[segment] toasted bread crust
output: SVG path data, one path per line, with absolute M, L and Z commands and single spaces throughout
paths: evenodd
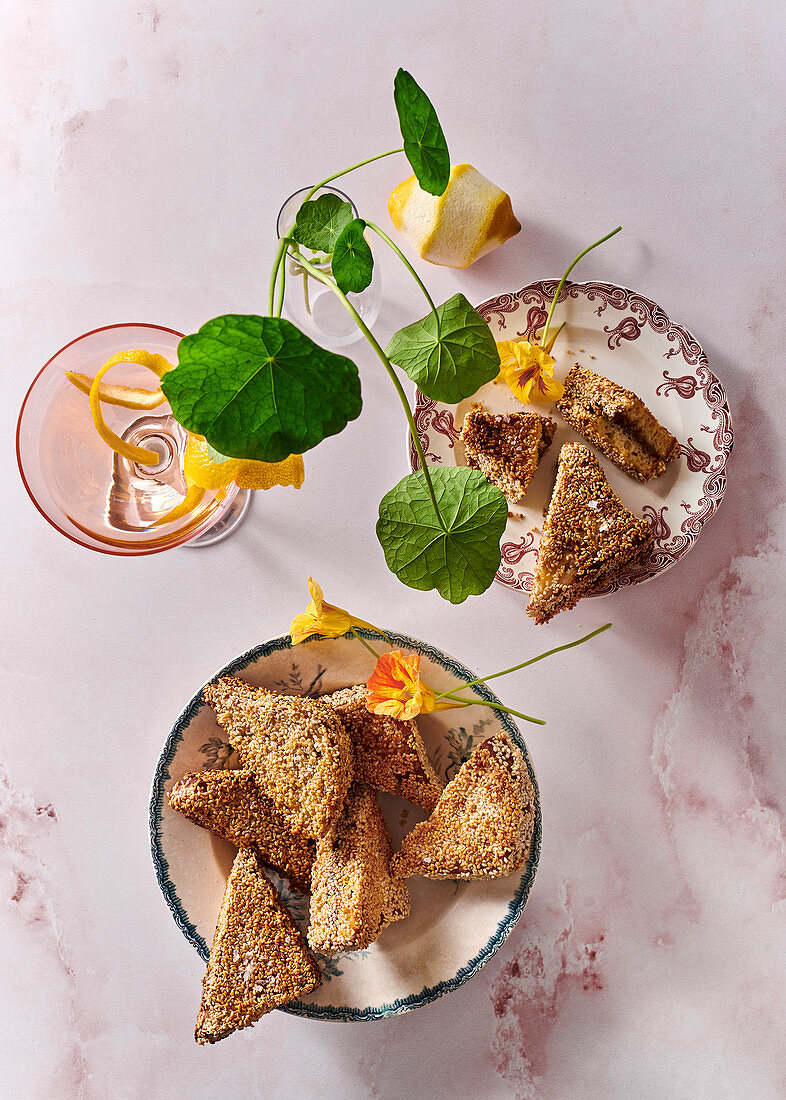
M 201 1044 L 217 1042 L 234 1031 L 248 1026 L 273 1009 L 313 990 L 321 981 L 319 967 L 310 954 L 303 939 L 263 871 L 256 854 L 249 849 L 241 849 L 236 856 L 227 884 L 208 963 L 195 1033 L 196 1041 Z
M 311 947 L 324 956 L 368 947 L 392 921 L 398 921 L 409 914 L 409 891 L 401 878 L 390 874 L 390 838 L 374 791 L 362 783 L 353 783 L 346 797 L 341 815 L 331 825 L 330 832 L 318 840 L 311 881 L 311 919 L 308 936 Z
M 361 684 L 334 692 L 322 698 L 338 715 L 347 729 L 355 747 L 355 779 L 377 789 L 398 795 L 426 810 L 431 810 L 437 802 L 444 786 L 432 767 L 415 721 L 402 721 L 386 715 L 378 715 L 368 711 L 365 703 L 368 693 L 367 685 Z
M 481 471 L 489 482 L 497 486 L 510 502 L 521 502 L 540 461 L 551 443 L 556 429 L 556 423 L 547 416 L 524 412 L 493 414 L 485 411 L 481 403 L 473 403 L 463 422 L 460 437 L 464 445 L 468 465 Z
M 431 816 L 417 825 L 404 839 L 401 850 L 393 859 L 391 869 L 405 876 L 415 875 L 444 879 L 479 879 L 505 876 L 520 868 L 526 861 L 530 850 L 535 818 L 535 794 L 522 753 L 505 734 L 498 734 L 481 743 L 447 786 Z
M 310 890 L 312 868 L 316 853 L 315 842 L 292 832 L 273 804 L 265 797 L 253 772 L 246 770 L 191 772 L 175 783 L 169 794 L 169 804 L 196 824 L 211 831 L 239 848 L 253 848 L 264 864 L 285 875 L 295 887 L 303 891 Z
M 391 844 L 376 795 L 369 786 L 355 782 L 350 789 L 340 816 L 334 821 L 327 835 L 317 842 L 317 855 L 312 874 L 311 914 L 307 940 L 313 949 L 325 955 L 368 947 L 389 923 L 409 914 L 409 894 L 401 877 L 390 874 Z
M 679 441 L 661 425 L 637 395 L 604 377 L 576 364 L 569 371 L 564 383 L 564 393 L 556 406 L 567 423 L 599 449 L 616 465 L 636 480 L 646 482 L 663 474 L 666 466 L 679 456 Z
M 272 800 L 290 828 L 303 836 L 316 838 L 324 834 L 341 807 L 353 775 L 353 749 L 348 733 L 334 711 L 324 703 L 310 698 L 272 694 L 265 689 L 256 689 L 235 677 L 227 677 L 203 689 L 203 699 L 214 708 L 218 722 L 226 732 L 244 767 L 253 771 L 266 795 Z
M 587 448 L 579 444 L 564 444 L 560 453 L 557 478 L 541 536 L 532 591 L 525 611 L 539 624 L 547 622 L 558 612 L 572 608 L 583 597 L 600 588 L 652 551 L 654 540 L 648 524 L 626 509 L 606 479 L 597 460 Z

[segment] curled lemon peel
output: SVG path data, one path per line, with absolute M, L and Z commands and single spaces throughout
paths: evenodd
M 162 356 L 139 349 L 130 349 L 116 353 L 106 361 L 92 380 L 89 391 L 89 400 L 91 413 L 95 427 L 104 442 L 114 451 L 129 461 L 142 465 L 157 465 L 160 457 L 150 449 L 128 444 L 108 428 L 104 420 L 101 408 L 101 379 L 111 367 L 122 362 L 132 362 L 149 369 L 160 378 L 173 366 Z
M 99 391 L 100 400 L 105 403 L 119 406 L 133 410 L 151 410 L 164 403 L 165 397 L 160 387 L 152 391 L 139 387 L 134 387 L 119 385 L 101 384 Z M 89 396 L 93 381 L 92 377 L 84 374 L 68 371 L 65 376 L 77 389 Z
M 215 490 L 224 488 L 233 482 L 241 489 L 266 490 L 276 485 L 291 486 L 298 489 L 302 486 L 305 474 L 302 455 L 291 455 L 277 464 L 251 460 L 231 458 L 219 464 L 211 459 L 207 443 L 201 436 L 189 435 L 184 456 L 183 469 L 187 482 L 199 485 L 205 489 Z
M 205 490 L 201 487 L 194 484 L 188 484 L 187 493 L 181 502 L 168 512 L 153 522 L 150 526 L 154 527 L 174 522 L 190 514 L 201 502 L 205 495 Z

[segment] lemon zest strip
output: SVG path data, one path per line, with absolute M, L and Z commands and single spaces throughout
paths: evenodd
M 151 410 L 164 403 L 165 397 L 160 387 L 152 391 L 139 387 L 132 387 L 120 385 L 102 384 L 99 392 L 100 400 L 105 403 L 119 406 L 133 410 Z M 93 381 L 92 377 L 84 374 L 68 371 L 65 376 L 75 387 L 89 396 Z
M 155 527 L 167 523 L 172 523 L 186 516 L 196 508 L 205 496 L 205 490 L 195 484 L 189 484 L 186 495 L 181 502 L 168 512 L 153 522 L 151 526 Z
M 133 362 L 148 368 L 160 378 L 172 365 L 162 356 L 142 350 L 129 349 L 116 354 L 108 359 L 93 378 L 89 392 L 90 409 L 95 427 L 104 442 L 114 451 L 129 461 L 142 465 L 158 465 L 159 455 L 151 449 L 128 444 L 108 428 L 104 420 L 101 408 L 100 381 L 110 368 L 120 362 Z

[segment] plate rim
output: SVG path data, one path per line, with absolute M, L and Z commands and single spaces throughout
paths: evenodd
M 361 1009 L 354 1006 L 318 1005 L 296 1000 L 279 1007 L 279 1011 L 307 1018 L 337 1022 L 360 1022 L 391 1017 L 423 1006 L 451 992 L 469 980 L 500 948 L 520 918 L 528 899 L 538 866 L 542 842 L 542 815 L 537 777 L 524 737 L 511 716 L 502 711 L 495 711 L 497 719 L 523 754 L 535 792 L 535 818 L 530 852 L 517 887 L 504 916 L 484 947 L 459 970 L 456 975 L 404 997 Z M 204 683 L 183 709 L 168 734 L 155 767 L 149 802 L 149 837 L 151 854 L 159 888 L 179 929 L 203 960 L 207 961 L 210 949 L 189 918 L 170 876 L 168 861 L 163 850 L 161 834 L 165 783 L 171 778 L 169 768 L 188 726 L 204 704 L 201 699 L 203 688 L 221 677 L 239 672 L 274 652 L 293 648 L 290 635 L 281 635 L 257 645 L 232 659 Z M 386 631 L 387 637 L 401 647 L 407 647 L 467 681 L 476 679 L 474 673 L 460 661 L 429 643 L 396 631 Z M 472 686 L 482 699 L 499 703 L 499 698 L 483 681 Z M 354 628 L 367 640 L 386 641 L 381 633 L 363 628 Z M 320 637 L 312 637 L 299 645 L 307 645 L 328 640 Z
M 674 322 L 660 305 L 640 292 L 621 284 L 589 280 L 581 282 L 566 281 L 557 298 L 557 304 L 583 295 L 591 302 L 596 296 L 603 300 L 603 310 L 609 305 L 618 310 L 628 310 L 638 315 L 633 321 L 637 330 L 635 336 L 620 334 L 603 326 L 610 341 L 616 335 L 618 348 L 623 339 L 636 339 L 647 326 L 677 345 L 672 353 L 696 371 L 696 384 L 689 398 L 699 393 L 717 424 L 712 433 L 713 453 L 707 460 L 720 459 L 717 468 L 707 469 L 696 508 L 705 509 L 694 515 L 687 511 L 675 537 L 682 544 L 671 550 L 658 549 L 657 530 L 664 522 L 662 516 L 646 516 L 656 535 L 655 553 L 665 559 L 657 563 L 657 568 L 638 566 L 602 590 L 587 594 L 595 598 L 611 594 L 624 587 L 647 582 L 667 572 L 693 548 L 705 524 L 716 514 L 725 495 L 729 463 L 733 448 L 733 421 L 725 386 L 709 366 L 708 358 L 702 346 L 687 328 Z M 487 299 L 474 307 L 491 329 L 491 314 L 514 313 L 523 303 L 524 295 L 541 296 L 540 307 L 530 298 L 526 304 L 539 308 L 545 317 L 546 309 L 559 285 L 559 278 L 531 281 L 516 292 L 504 292 Z M 455 409 L 457 405 L 433 400 L 416 387 L 413 415 L 424 450 L 428 450 L 427 426 L 422 421 L 437 410 Z M 495 582 L 526 595 L 527 591 L 518 579 L 504 576 L 504 559 L 494 577 Z M 412 437 L 408 435 L 409 468 L 414 472 L 421 468 Z M 680 456 L 687 459 L 690 473 L 699 473 L 702 467 L 692 468 L 689 449 L 680 440 Z M 665 384 L 678 391 L 677 381 L 664 374 Z M 443 434 L 457 435 L 453 426 L 436 429 Z M 525 330 L 528 334 L 538 324 L 528 323 Z M 690 350 L 693 363 L 686 358 L 686 349 Z M 502 545 L 516 546 L 501 540 Z

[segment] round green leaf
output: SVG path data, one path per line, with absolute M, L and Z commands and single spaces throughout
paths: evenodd
M 289 234 L 300 244 L 315 251 L 331 253 L 337 240 L 346 226 L 354 219 L 352 205 L 335 194 L 328 193 L 320 196 L 316 199 L 304 202 L 298 211 L 295 223 Z
M 447 188 L 450 176 L 450 157 L 445 137 L 435 111 L 429 99 L 410 74 L 399 68 L 394 81 L 394 99 L 404 143 L 404 151 L 422 189 L 433 195 L 442 195 Z
M 482 593 L 491 584 L 501 559 L 499 543 L 507 522 L 508 504 L 503 494 L 478 471 L 465 467 L 431 467 L 430 473 L 437 501 L 445 526 L 440 525 L 434 511 L 422 470 L 406 476 L 380 502 L 377 533 L 388 566 L 404 584 L 419 590 L 437 589 L 440 595 L 452 603 L 462 603 L 469 595 Z
M 360 293 L 371 284 L 373 269 L 373 256 L 364 235 L 366 223 L 360 218 L 353 220 L 346 226 L 337 240 L 334 247 L 331 266 L 333 275 L 339 288 L 345 293 Z
M 462 294 L 456 294 L 436 309 L 437 316 L 432 312 L 394 334 L 385 352 L 389 359 L 404 370 L 424 393 L 435 400 L 455 404 L 474 394 L 481 386 L 495 378 L 499 372 L 500 360 L 494 339 L 486 323 Z
M 321 348 L 286 319 L 248 315 L 225 315 L 207 322 L 199 331 L 180 340 L 177 366 L 162 378 L 162 387 L 176 419 L 188 430 L 204 436 L 216 451 L 231 457 L 276 462 L 314 447 L 326 437 L 337 433 L 360 414 L 362 402 L 357 368 L 350 359 Z

